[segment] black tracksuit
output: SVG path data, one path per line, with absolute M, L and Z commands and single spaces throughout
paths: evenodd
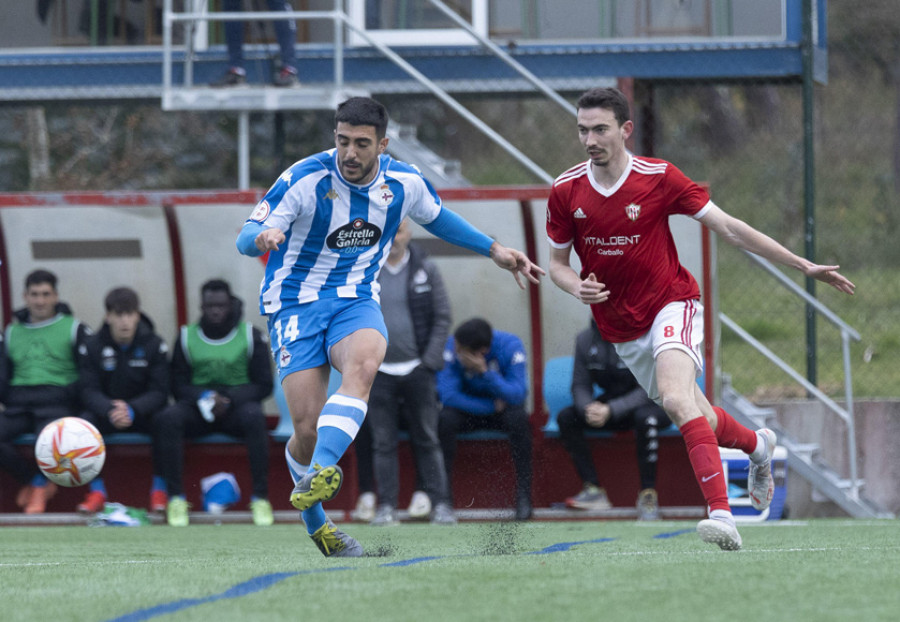
M 142 315 L 133 340 L 129 346 L 123 347 L 114 341 L 107 324 L 86 340 L 79 353 L 79 366 L 82 404 L 85 410 L 85 417 L 91 420 L 103 433 L 135 431 L 151 433 L 150 421 L 153 415 L 166 406 L 168 400 L 169 378 L 168 348 L 163 339 L 154 332 L 152 323 L 147 317 Z M 131 427 L 120 430 L 112 426 L 107 416 L 112 407 L 112 400 L 124 400 L 134 412 L 134 421 Z
M 668 427 L 671 423 L 664 410 L 650 400 L 633 375 L 618 356 L 613 345 L 603 340 L 592 321 L 590 327 L 577 335 L 572 383 L 573 405 L 560 411 L 557 418 L 561 440 L 572 458 L 579 476 L 584 483 L 600 484 L 584 433 L 587 429 L 599 429 L 611 431 L 635 429 L 638 463 L 642 488 L 655 488 L 658 441 L 658 430 Z M 591 401 L 601 401 L 611 408 L 610 418 L 602 428 L 594 428 L 585 421 L 585 408 Z M 602 396 L 595 397 L 595 386 L 603 390 Z

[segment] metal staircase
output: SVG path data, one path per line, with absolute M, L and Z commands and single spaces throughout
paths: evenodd
M 758 407 L 734 390 L 727 375 L 722 376 L 721 400 L 724 407 L 741 423 L 753 429 L 768 427 L 778 433 L 778 441 L 788 452 L 788 467 L 812 484 L 814 488 L 855 518 L 894 518 L 893 514 L 864 497 L 861 492 L 864 482 L 857 474 L 857 452 L 849 348 L 850 340 L 860 340 L 859 333 L 822 304 L 788 278 L 769 261 L 750 253 L 745 253 L 754 261 L 817 312 L 831 322 L 841 332 L 843 351 L 846 406 L 840 406 L 760 342 L 753 337 L 722 312 L 718 316 L 721 324 L 734 332 L 802 386 L 807 392 L 840 418 L 847 427 L 847 455 L 849 463 L 849 477 L 844 478 L 823 459 L 818 443 L 803 443 L 791 437 L 777 422 L 774 409 Z
M 802 443 L 791 437 L 777 422 L 774 409 L 757 406 L 735 391 L 727 379 L 723 379 L 721 399 L 723 406 L 738 422 L 752 429 L 767 427 L 775 431 L 778 436 L 778 444 L 787 450 L 789 468 L 809 482 L 814 488 L 836 504 L 854 518 L 894 518 L 894 515 L 862 495 L 860 489 L 864 484 L 864 480 L 844 478 L 822 459 L 818 443 Z
M 255 110 L 332 109 L 349 95 L 368 95 L 365 91 L 347 86 L 344 73 L 344 27 L 349 30 L 456 112 L 545 183 L 552 183 L 554 178 L 498 133 L 454 99 L 448 92 L 383 43 L 375 40 L 351 21 L 343 8 L 343 0 L 334 0 L 334 8 L 330 11 L 243 12 L 239 13 L 195 11 L 175 12 L 173 0 L 165 0 L 163 14 L 163 64 L 162 107 L 166 110 L 232 110 L 238 112 L 238 188 L 249 188 L 249 111 Z M 230 21 L 251 19 L 288 20 L 317 20 L 332 21 L 334 30 L 333 61 L 333 80 L 328 87 L 283 90 L 267 87 L 223 90 L 197 86 L 194 82 L 195 40 L 193 33 L 201 32 L 196 25 L 211 21 Z M 488 39 L 478 34 L 440 0 L 428 0 L 430 4 L 443 11 L 472 35 L 478 42 L 538 89 L 574 115 L 574 108 L 536 76 Z M 177 54 L 172 30 L 176 24 L 184 25 L 186 46 L 182 57 Z M 176 57 L 182 61 L 180 80 L 176 80 Z M 404 137 L 397 133 L 399 143 Z
M 461 165 L 459 161 L 444 159 L 418 140 L 416 126 L 407 124 L 392 123 L 388 126 L 387 135 L 389 139 L 387 151 L 397 159 L 415 164 L 429 181 L 437 188 L 457 188 L 468 187 L 472 185 L 461 173 Z

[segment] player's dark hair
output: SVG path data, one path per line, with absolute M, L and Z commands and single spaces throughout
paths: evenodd
M 610 87 L 595 87 L 583 93 L 577 101 L 576 105 L 577 109 L 601 108 L 611 110 L 614 114 L 620 127 L 631 118 L 629 104 L 627 98 L 620 90 Z
M 205 296 L 207 293 L 214 292 L 222 292 L 222 291 L 231 296 L 231 292 L 230 285 L 225 281 L 221 279 L 210 279 L 201 286 L 201 298 Z
M 57 278 L 55 274 L 45 269 L 36 269 L 27 275 L 25 281 L 25 287 L 26 291 L 31 286 L 45 283 L 50 285 L 55 292 L 57 288 Z
M 483 348 L 489 348 L 492 342 L 493 332 L 491 325 L 485 320 L 481 318 L 473 318 L 464 322 L 458 326 L 454 333 L 454 339 L 462 347 L 473 350 L 479 350 Z
M 335 115 L 335 128 L 339 122 L 355 126 L 374 126 L 378 140 L 384 138 L 389 120 L 386 108 L 376 100 L 366 97 L 352 97 L 338 105 Z
M 128 287 L 118 287 L 109 291 L 105 298 L 104 302 L 106 311 L 110 313 L 120 314 L 137 312 L 139 309 L 139 298 L 136 292 L 132 289 Z

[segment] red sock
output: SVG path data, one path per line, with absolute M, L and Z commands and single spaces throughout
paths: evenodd
M 698 417 L 682 425 L 680 430 L 688 450 L 689 458 L 699 485 L 710 510 L 722 510 L 730 512 L 727 495 L 727 488 L 715 434 L 704 417 Z
M 748 454 L 752 453 L 756 448 L 758 440 L 757 434 L 739 423 L 723 409 L 713 405 L 713 409 L 717 416 L 717 426 L 715 433 L 719 446 L 730 448 L 737 448 Z

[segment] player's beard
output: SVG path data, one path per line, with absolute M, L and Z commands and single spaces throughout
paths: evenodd
M 607 151 L 599 151 L 589 155 L 592 165 L 598 167 L 606 167 L 610 164 L 611 160 L 610 155 Z
M 374 162 L 367 167 L 364 167 L 360 162 L 353 162 L 359 166 L 356 168 L 347 169 L 347 164 L 341 161 L 340 166 L 342 175 L 346 181 L 357 184 L 362 184 L 370 175 L 375 165 Z

